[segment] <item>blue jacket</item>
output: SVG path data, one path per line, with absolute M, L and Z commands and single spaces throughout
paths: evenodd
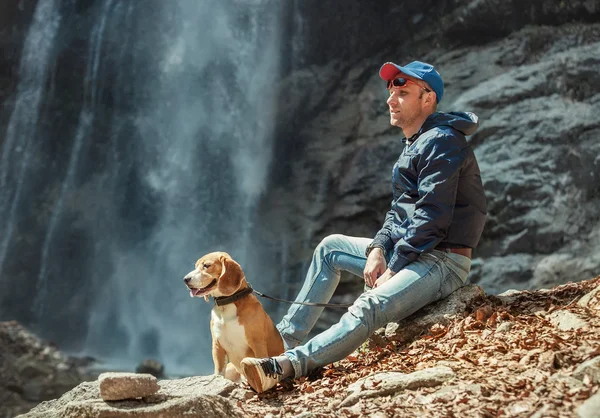
M 474 134 L 478 126 L 478 118 L 475 114 L 459 112 L 445 113 L 436 112 L 429 116 L 417 134 L 409 139 L 393 169 L 392 182 L 393 199 L 382 228 L 376 235 L 371 246 L 384 248 L 390 270 L 397 272 L 418 258 L 420 254 L 431 251 L 437 247 L 463 247 L 475 248 L 481 236 L 486 218 L 486 201 L 478 165 L 472 149 L 464 136 Z

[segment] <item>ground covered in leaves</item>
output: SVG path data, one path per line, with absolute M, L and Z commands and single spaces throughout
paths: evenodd
M 308 378 L 302 378 L 279 386 L 276 390 L 255 396 L 237 405 L 249 416 L 356 417 L 360 416 L 379 417 L 573 417 L 577 407 L 598 391 L 598 384 L 585 377 L 579 381 L 572 377 L 574 370 L 585 361 L 600 355 L 600 291 L 586 306 L 576 303 L 584 296 L 600 286 L 600 277 L 591 280 L 563 285 L 549 290 L 523 291 L 504 297 L 490 296 L 474 304 L 464 315 L 457 317 L 447 326 L 435 325 L 424 335 L 407 346 L 391 342 L 384 348 L 369 342 L 344 360 L 320 370 Z M 349 385 L 366 376 L 389 371 L 409 373 L 436 366 L 449 366 L 458 377 L 442 386 L 400 391 L 390 395 L 363 399 L 351 407 L 341 407 Z M 585 322 L 585 326 L 572 330 L 557 325 L 556 314 L 567 315 L 573 314 Z

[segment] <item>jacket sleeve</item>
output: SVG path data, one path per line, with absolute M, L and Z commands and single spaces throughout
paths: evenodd
M 369 247 L 378 247 L 383 249 L 386 254 L 390 252 L 394 247 L 394 243 L 392 237 L 392 227 L 394 215 L 394 211 L 392 210 L 387 212 L 382 228 L 378 231 Z
M 397 241 L 392 258 L 388 264 L 389 269 L 396 273 L 408 264 L 416 260 L 420 254 L 433 250 L 445 237 L 452 220 L 461 168 L 466 157 L 466 151 L 460 147 L 451 135 L 439 135 L 425 145 L 417 166 L 418 174 L 417 186 L 419 198 L 415 205 L 415 210 L 403 238 Z

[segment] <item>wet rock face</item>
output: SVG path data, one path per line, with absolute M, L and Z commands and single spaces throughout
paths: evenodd
M 600 125 L 594 115 L 599 109 L 597 76 L 592 69 L 600 63 L 598 57 L 600 28 L 596 26 L 570 25 L 557 28 L 550 34 L 548 28 L 527 28 L 497 43 L 483 55 L 465 51 L 467 63 L 483 58 L 478 70 L 487 80 L 460 91 L 452 106 L 473 109 L 481 115 L 481 130 L 470 139 L 479 159 L 488 201 L 488 222 L 477 254 L 483 258 L 482 270 L 471 278 L 490 291 L 506 290 L 507 286 L 530 287 L 544 287 L 563 282 L 574 276 L 590 277 L 599 269 L 600 263 L 598 254 L 599 218 L 595 209 L 600 201 L 598 182 L 600 143 Z M 518 258 L 523 266 L 518 276 L 511 280 L 493 272 L 507 257 Z M 446 64 L 451 75 L 457 75 L 464 67 L 464 60 L 453 59 Z M 529 56 L 532 43 L 537 45 L 534 56 Z
M 439 111 L 472 111 L 480 116 L 480 130 L 469 139 L 479 162 L 488 201 L 488 221 L 474 259 L 471 280 L 493 294 L 512 288 L 547 287 L 573 279 L 594 277 L 600 269 L 600 218 L 596 209 L 600 203 L 600 126 L 598 119 L 600 85 L 596 69 L 600 63 L 600 27 L 597 23 L 600 6 L 599 1 L 544 4 L 533 2 L 465 1 L 444 2 L 441 13 L 423 15 L 421 24 L 399 42 L 392 32 L 387 32 L 386 44 L 351 63 L 333 53 L 328 63 L 292 73 L 289 84 L 297 80 L 304 88 L 284 106 L 285 112 L 280 123 L 282 160 L 293 161 L 282 170 L 264 207 L 269 219 L 279 218 L 291 236 L 299 237 L 291 253 L 306 256 L 324 236 L 334 233 L 372 237 L 381 225 L 390 201 L 390 171 L 403 146 L 400 131 L 389 126 L 385 91 L 376 72 L 384 61 L 404 63 L 417 58 L 435 64 L 445 80 L 445 95 Z M 346 291 L 360 292 L 360 280 L 342 276 Z M 382 20 L 396 16 L 393 8 Z M 295 115 L 292 121 L 284 115 Z
M 2 53 L 0 56 L 0 102 L 10 106 L 13 100 L 18 80 L 19 64 L 24 40 L 27 34 L 27 30 L 33 14 L 36 5 L 36 1 L 16 2 L 8 2 L 0 7 L 0 49 Z M 4 127 L 8 121 L 9 112 L 0 112 L 0 126 Z M 2 146 L 4 139 L 4 135 L 0 135 L 0 146 Z

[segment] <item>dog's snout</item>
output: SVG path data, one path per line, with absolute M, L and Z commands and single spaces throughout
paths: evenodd
M 183 279 L 186 284 L 188 284 L 190 282 L 191 278 L 192 277 L 185 276 L 187 277 L 183 277 L 185 278 Z

